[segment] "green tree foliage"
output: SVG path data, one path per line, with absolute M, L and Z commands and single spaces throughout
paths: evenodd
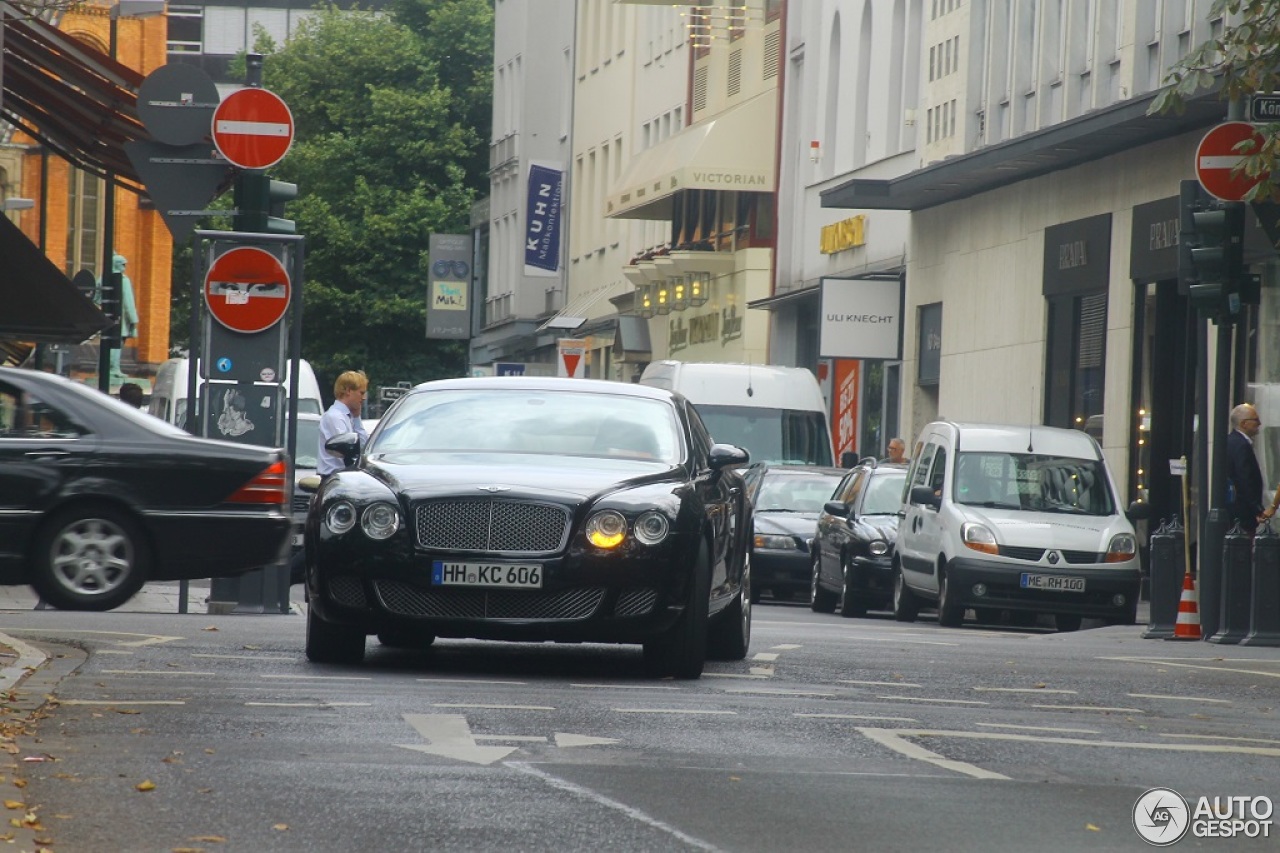
M 263 84 L 289 103 L 295 122 L 295 143 L 271 176 L 298 184 L 299 196 L 286 211 L 306 238 L 303 355 L 311 361 L 326 387 L 342 369 L 364 369 L 374 386 L 460 375 L 467 363 L 464 343 L 425 339 L 425 307 L 429 234 L 466 232 L 472 201 L 487 191 L 487 142 L 489 135 L 493 16 L 489 0 L 402 0 L 386 13 L 320 8 L 279 51 L 264 58 Z
M 1220 18 L 1230 22 L 1217 37 L 1207 40 L 1174 65 L 1166 79 L 1167 85 L 1153 101 L 1149 112 L 1183 111 L 1186 100 L 1219 86 L 1221 96 L 1230 99 L 1241 98 L 1254 93 L 1280 91 L 1280 4 L 1273 0 L 1214 0 L 1208 16 L 1211 21 Z M 1249 175 L 1280 174 L 1280 123 L 1259 127 L 1265 142 L 1255 150 L 1247 142 L 1240 152 L 1245 155 L 1239 168 Z M 1247 200 L 1262 200 L 1269 196 L 1280 199 L 1277 184 L 1264 180 L 1249 193 Z

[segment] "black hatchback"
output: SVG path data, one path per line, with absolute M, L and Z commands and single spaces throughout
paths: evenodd
M 869 460 L 849 471 L 819 515 L 811 553 L 810 602 L 812 611 L 829 613 L 838 608 L 842 616 L 864 616 L 869 609 L 887 608 L 891 602 L 893 586 L 892 558 L 907 471 L 905 464 L 879 463 Z

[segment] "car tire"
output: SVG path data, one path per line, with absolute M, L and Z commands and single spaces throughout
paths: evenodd
M 812 557 L 810 588 L 810 610 L 817 613 L 830 613 L 834 611 L 837 601 L 836 594 L 822 587 L 820 583 L 821 565 L 821 554 L 816 550 Z
M 853 588 L 853 569 L 847 558 L 843 561 L 842 572 L 842 583 L 837 608 L 841 616 L 847 618 L 856 617 L 860 618 L 866 616 L 868 608 L 858 597 Z
M 436 639 L 435 635 L 429 634 L 417 634 L 401 631 L 383 631 L 376 634 L 379 644 L 391 648 L 413 650 L 425 650 L 431 647 Z
M 955 591 L 949 577 L 949 573 L 945 569 L 941 571 L 937 611 L 939 625 L 945 627 L 958 627 L 962 625 L 965 613 L 965 608 L 954 601 Z
M 671 675 L 678 679 L 699 679 L 704 667 L 707 651 L 710 584 L 710 559 L 708 546 L 703 542 L 695 559 L 685 610 L 674 627 L 663 635 L 644 644 L 644 657 L 651 670 L 661 676 Z
M 743 660 L 747 655 L 750 643 L 752 614 L 751 595 L 750 560 L 749 553 L 746 557 L 743 575 L 743 582 L 738 594 L 732 603 L 722 611 L 710 625 L 708 639 L 708 657 L 717 660 L 736 661 Z
M 127 513 L 113 507 L 88 505 L 66 510 L 55 515 L 41 528 L 36 540 L 30 582 L 43 601 L 58 609 L 90 611 L 111 610 L 127 602 L 145 583 L 149 571 L 150 551 L 139 526 Z
M 1080 629 L 1082 622 L 1082 616 L 1073 614 L 1063 614 L 1059 613 L 1054 615 L 1055 626 L 1057 631 L 1062 632 L 1074 632 Z
M 901 568 L 895 565 L 893 596 L 893 613 L 896 621 L 909 623 L 916 621 L 919 609 L 919 601 L 914 592 L 906 585 Z
M 311 662 L 324 663 L 357 664 L 363 660 L 365 652 L 365 634 L 361 630 L 328 622 L 318 615 L 316 608 L 308 607 L 305 642 L 305 654 Z

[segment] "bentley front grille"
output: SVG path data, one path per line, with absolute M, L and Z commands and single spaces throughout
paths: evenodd
M 375 581 L 375 591 L 383 606 L 390 612 L 400 616 L 469 619 L 525 620 L 585 620 L 597 612 L 606 591 L 601 588 L 580 588 L 551 592 L 469 589 L 426 589 L 396 581 Z
M 416 540 L 420 547 L 428 549 L 530 555 L 554 554 L 564 548 L 569 531 L 570 515 L 564 507 L 552 504 L 478 498 L 474 499 L 425 502 L 415 505 Z
M 335 602 L 349 607 L 362 608 L 368 607 L 362 582 L 358 578 L 351 576 L 340 576 L 330 579 L 329 584 L 330 595 Z
M 649 613 L 653 608 L 657 600 L 657 591 L 650 588 L 629 588 L 620 593 L 615 609 L 615 615 L 620 617 L 637 616 Z

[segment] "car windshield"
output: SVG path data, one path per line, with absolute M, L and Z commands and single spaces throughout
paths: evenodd
M 763 511 L 785 511 L 811 513 L 820 512 L 825 502 L 829 500 L 842 477 L 841 473 L 775 471 L 770 471 L 763 477 L 755 502 L 756 509 Z
M 832 465 L 831 447 L 823 416 L 820 412 L 706 404 L 694 404 L 715 441 L 739 446 L 749 451 L 752 462 L 769 462 L 779 464 L 809 464 L 825 466 Z
M 995 508 L 1100 516 L 1113 514 L 1115 505 L 1102 461 L 1067 457 L 999 452 L 960 452 L 957 458 L 953 499 L 958 503 Z
M 409 395 L 383 419 L 368 451 L 371 455 L 416 452 L 492 452 L 542 455 L 611 457 L 674 464 L 682 459 L 683 448 L 674 408 L 665 401 L 612 394 L 490 387 L 431 391 Z
M 901 509 L 903 488 L 906 474 L 905 470 L 875 473 L 870 479 L 861 509 L 862 515 L 894 515 Z

